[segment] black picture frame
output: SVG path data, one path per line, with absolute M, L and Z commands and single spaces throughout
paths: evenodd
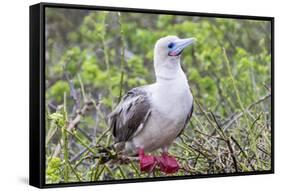
M 30 6 L 29 10 L 30 16 L 30 79 L 30 95 L 29 100 L 30 104 L 29 113 L 30 117 L 29 142 L 29 184 L 36 187 L 41 188 L 93 185 L 104 184 L 127 183 L 170 180 L 187 179 L 201 178 L 218 177 L 251 175 L 266 174 L 270 174 L 274 173 L 274 17 L 267 17 L 243 15 L 220 14 L 208 13 L 185 12 L 181 11 L 158 10 L 146 9 L 112 7 L 108 7 L 88 5 L 61 4 L 53 3 L 40 3 Z M 271 119 L 272 123 L 271 130 L 271 170 L 265 171 L 255 171 L 247 172 L 229 173 L 182 176 L 133 179 L 107 181 L 87 182 L 48 184 L 45 183 L 45 107 L 45 8 L 64 8 L 79 9 L 96 10 L 117 11 L 126 12 L 149 13 L 164 14 L 193 16 L 222 18 L 245 19 L 271 21 L 271 88 Z

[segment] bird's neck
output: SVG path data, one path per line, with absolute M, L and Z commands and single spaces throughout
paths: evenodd
M 180 64 L 180 60 L 179 59 L 175 60 L 177 59 L 173 60 L 169 60 L 165 61 L 160 64 L 160 63 L 155 62 L 154 66 L 155 68 L 156 81 L 159 82 L 164 82 L 173 81 L 183 77 L 184 76 L 185 78 L 184 72 L 183 72 Z

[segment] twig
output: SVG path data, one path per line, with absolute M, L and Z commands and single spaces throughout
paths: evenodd
M 228 147 L 233 161 L 234 167 L 236 172 L 238 172 L 237 160 L 235 156 L 234 152 L 229 139 L 227 139 L 226 142 Z
M 117 168 L 119 169 L 120 173 L 124 180 L 125 179 L 128 177 L 126 177 L 124 172 L 123 171 L 123 170 L 119 164 Z
M 195 161 L 193 167 L 194 169 L 196 167 L 198 160 L 201 154 L 199 152 L 195 159 Z
M 89 158 L 91 157 L 86 155 L 88 155 L 90 151 L 87 149 L 86 150 L 86 151 L 83 156 L 84 157 L 79 158 L 81 159 L 75 163 L 74 169 L 76 169 L 83 161 L 84 160 Z
M 70 91 L 70 95 L 73 99 L 75 102 L 74 108 L 73 111 L 74 111 L 73 114 L 79 107 L 80 109 L 80 101 L 81 97 L 80 92 L 79 92 L 75 89 L 73 81 L 69 78 L 69 74 L 67 73 L 64 74 L 64 75 L 69 85 Z
M 231 145 L 230 140 L 225 134 L 215 117 L 211 111 L 211 114 L 218 128 L 221 132 L 224 138 L 224 140 L 227 144 L 229 150 L 233 161 L 234 167 L 236 172 L 238 172 L 237 160 L 234 153 L 233 149 Z
M 239 149 L 248 162 L 253 171 L 255 171 L 255 169 L 253 165 L 252 165 L 250 160 L 249 160 L 248 156 L 244 151 L 236 139 L 232 136 L 230 137 L 232 141 L 236 144 Z
M 130 161 L 132 167 L 137 175 L 140 176 L 139 170 L 138 170 L 133 161 Z
M 97 134 L 97 130 L 99 125 L 100 119 L 99 115 L 102 115 L 100 111 L 100 104 L 101 106 L 100 102 L 95 102 L 94 100 L 90 100 L 92 101 L 94 105 L 96 110 L 95 117 L 96 118 L 95 121 L 95 126 L 93 126 L 93 135 L 92 144 L 95 145 L 96 145 Z M 100 100 L 101 96 L 101 94 L 98 94 L 98 100 Z M 105 121 L 106 123 L 106 120 Z
M 264 83 L 263 82 L 263 87 L 269 92 L 271 92 L 271 88 L 269 87 Z
M 207 114 L 203 109 L 201 105 L 197 99 L 194 99 L 198 106 L 201 112 L 202 112 L 209 123 L 216 131 L 217 129 L 218 134 L 222 137 L 224 136 L 222 135 L 221 134 L 221 130 L 218 130 L 217 125 L 216 127 L 208 116 Z
M 56 83 L 57 81 L 62 80 L 62 77 L 60 76 L 51 76 L 53 77 L 49 77 L 49 81 L 47 78 L 46 83 L 46 89 L 50 88 L 50 87 Z
M 71 122 L 70 121 L 68 125 L 67 130 L 70 131 L 74 128 L 79 124 L 81 119 L 87 112 L 88 111 L 92 108 L 93 104 L 93 102 L 86 102 L 82 109 L 76 113 L 78 114 L 76 116 Z M 61 149 L 61 146 L 58 144 L 55 149 L 54 157 L 56 157 L 59 153 Z
M 222 48 L 225 61 L 226 61 L 227 67 L 228 72 L 231 78 L 234 90 L 236 94 L 236 96 L 238 100 L 239 105 L 241 109 L 241 111 L 244 111 L 244 107 L 241 100 L 238 89 L 236 85 L 236 82 L 234 77 L 231 71 L 231 67 L 230 64 L 225 48 Z
M 53 111 L 57 111 L 57 107 L 58 106 L 54 105 L 51 101 L 47 103 L 47 104 L 49 108 L 55 110 Z
M 269 156 L 271 156 L 270 153 L 269 153 L 262 148 L 258 146 L 257 145 L 257 149 L 264 153 L 265 154 Z
M 78 141 L 79 143 L 80 141 L 81 145 L 88 149 L 91 153 L 96 154 L 94 150 L 90 147 L 89 148 L 88 144 L 84 143 L 84 141 L 75 134 L 70 131 L 66 129 L 66 132 L 75 137 Z
M 63 146 L 64 163 L 65 164 L 64 175 L 64 182 L 68 182 L 69 172 L 69 162 L 68 158 L 69 160 L 68 143 L 68 138 L 66 132 L 66 127 L 68 119 L 67 115 L 66 102 L 66 92 L 64 92 L 64 107 L 63 107 L 65 123 L 65 127 L 62 128 L 62 132 Z
M 95 180 L 99 180 L 99 179 L 105 168 L 105 165 L 103 165 L 101 170 L 95 175 Z
M 107 164 L 104 165 L 106 170 L 108 171 L 112 178 L 113 176 L 113 179 L 115 175 L 114 174 L 110 168 L 110 166 L 109 168 Z
M 217 120 L 215 116 L 212 112 L 210 112 L 214 120 L 216 125 L 220 131 L 222 136 L 223 136 L 224 141 L 226 138 L 227 140 L 227 138 L 223 130 Z
M 233 119 L 226 123 L 227 122 L 222 123 L 225 124 L 223 130 L 224 128 L 224 132 L 227 129 L 236 121 L 241 117 L 243 116 L 244 112 L 241 112 L 233 116 Z M 265 100 L 271 96 L 271 94 L 267 94 L 267 95 L 263 97 L 251 104 L 246 108 L 247 111 L 251 110 L 251 108 L 255 106 L 256 105 L 257 105 Z
M 96 143 L 97 145 L 107 133 L 110 132 L 110 127 L 106 129 L 97 140 Z
M 101 116 L 104 121 L 106 125 L 107 123 L 107 117 L 104 115 L 103 114 L 100 110 L 99 105 L 100 107 L 100 103 L 98 99 L 98 101 L 93 100 L 95 99 L 90 99 L 90 101 L 94 104 L 92 105 L 96 108 L 95 109 L 100 116 L 100 118 Z
M 90 141 L 92 141 L 92 137 L 89 135 L 88 134 L 85 130 L 77 126 L 76 128 L 80 133 L 81 131 L 81 135 L 82 134 Z
M 248 106 L 247 110 L 249 110 L 256 105 L 262 102 L 268 98 L 271 97 L 271 93 L 269 94 L 268 94 L 265 96 L 261 98 L 255 102 Z
M 75 175 L 79 182 L 83 181 L 82 180 L 82 179 L 77 173 L 75 169 L 73 168 L 71 164 L 69 164 L 70 168 Z
M 72 163 L 78 159 L 82 154 L 83 156 L 83 152 L 84 154 L 87 150 L 88 152 L 88 148 L 83 148 L 79 153 L 72 158 L 70 159 L 70 163 Z M 88 146 L 91 147 L 91 146 L 92 145 Z
M 260 136 L 262 136 L 262 133 L 266 128 L 268 126 L 264 125 L 260 131 L 258 133 L 255 138 L 256 141 Z
M 121 62 L 120 67 L 121 73 L 120 80 L 119 91 L 120 89 L 119 93 L 118 104 L 121 100 L 123 91 L 123 86 L 124 70 L 125 54 L 125 45 L 122 26 L 122 21 L 121 14 L 120 12 L 116 13 L 118 14 L 118 21 L 120 28 L 121 44 Z
M 250 127 L 250 132 L 255 126 L 255 125 L 260 119 L 262 115 L 262 114 L 263 113 L 259 114 L 257 118 L 255 118 L 255 119 Z
M 94 178 L 95 181 L 96 179 L 96 175 L 99 169 L 99 167 L 100 159 L 99 159 L 95 166 L 92 167 L 90 179 L 92 182 Z
M 82 96 L 85 103 L 88 103 L 89 102 L 86 96 L 83 83 L 81 78 L 79 74 L 77 76 L 79 81 L 82 93 Z
M 199 131 L 200 130 L 193 130 L 196 132 L 207 137 L 220 140 L 225 140 L 222 138 L 211 135 L 209 135 Z

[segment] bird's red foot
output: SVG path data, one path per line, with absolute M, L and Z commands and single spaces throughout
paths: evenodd
M 139 153 L 140 169 L 142 171 L 149 172 L 149 173 L 153 171 L 157 164 L 157 161 L 155 157 L 150 155 L 145 155 L 144 150 L 145 149 L 139 149 Z
M 168 153 L 163 153 L 161 157 L 157 157 L 157 161 L 159 165 L 161 171 L 167 173 L 165 174 L 170 174 L 174 173 L 178 171 L 180 167 L 177 161 L 174 157 L 167 154 Z

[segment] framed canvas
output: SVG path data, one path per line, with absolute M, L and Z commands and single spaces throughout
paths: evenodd
M 187 12 L 62 4 L 40 3 L 30 7 L 30 185 L 42 188 L 96 184 L 104 184 L 229 176 L 267 174 L 274 173 L 274 18 L 270 17 Z

